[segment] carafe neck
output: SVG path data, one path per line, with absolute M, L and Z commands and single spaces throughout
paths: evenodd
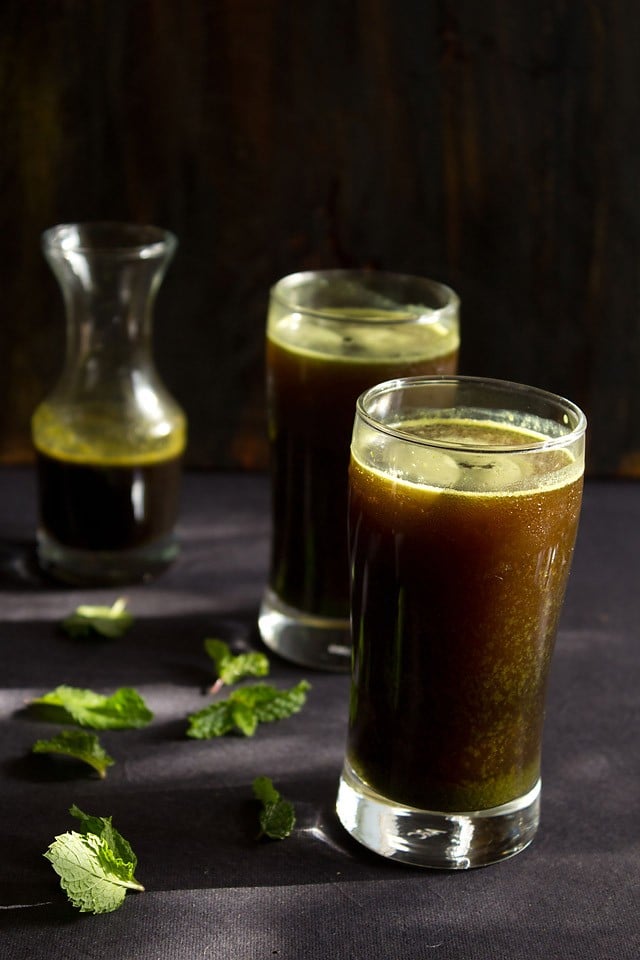
M 43 237 L 44 254 L 62 289 L 67 318 L 66 374 L 83 371 L 93 381 L 128 368 L 152 368 L 151 345 L 153 303 L 176 245 L 173 235 L 157 228 L 111 223 L 83 225 L 61 225 L 46 232 Z

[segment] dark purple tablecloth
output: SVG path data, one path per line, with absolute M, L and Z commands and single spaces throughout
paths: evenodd
M 125 590 L 136 623 L 126 638 L 101 642 L 70 640 L 55 625 L 80 602 L 112 602 L 118 591 L 76 591 L 45 584 L 33 568 L 34 480 L 30 470 L 0 470 L 0 956 L 1 960 L 213 958 L 217 960 L 389 960 L 412 957 L 445 960 L 638 960 L 640 945 L 640 483 L 588 483 L 579 540 L 552 673 L 545 740 L 542 823 L 536 842 L 524 853 L 497 866 L 461 873 L 426 872 L 390 863 L 359 848 L 336 824 L 333 807 L 344 742 L 348 678 L 304 671 L 272 659 L 272 682 L 285 687 L 306 676 L 313 684 L 306 707 L 297 717 L 260 728 L 254 737 L 200 742 L 185 738 L 186 715 L 204 705 L 211 672 L 201 641 L 217 636 L 256 646 L 255 620 L 266 569 L 269 528 L 266 479 L 262 476 L 193 474 L 186 477 L 180 526 L 184 554 L 174 568 L 154 583 Z M 29 755 L 34 740 L 58 730 L 29 717 L 24 702 L 63 682 L 108 693 L 125 684 L 138 688 L 155 713 L 153 724 L 143 730 L 103 733 L 100 739 L 117 761 L 104 781 L 74 769 L 72 776 L 47 758 Z M 55 836 L 75 826 L 67 812 L 73 802 L 89 813 L 111 817 L 139 856 L 137 875 L 147 892 L 129 895 L 120 910 L 103 916 L 81 915 L 70 907 L 43 852 Z M 298 810 L 295 833 L 285 841 L 258 842 L 251 782 L 259 774 L 269 775 Z

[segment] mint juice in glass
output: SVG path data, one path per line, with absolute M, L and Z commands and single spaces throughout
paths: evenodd
M 539 817 L 541 746 L 547 678 L 578 527 L 583 482 L 585 417 L 573 403 L 529 386 L 465 377 L 402 378 L 375 386 L 359 398 L 351 448 L 349 520 L 353 662 L 347 751 L 336 804 L 340 821 L 357 840 L 382 855 L 423 866 L 458 869 L 486 864 L 518 853 L 534 839 Z
M 262 638 L 268 647 L 291 661 L 311 667 L 348 671 L 350 662 L 348 551 L 346 530 L 349 450 L 356 399 L 364 390 L 389 377 L 456 372 L 459 343 L 459 302 L 455 293 L 440 283 L 418 277 L 354 270 L 297 273 L 280 280 L 271 291 L 267 331 L 267 391 L 272 490 L 272 542 L 269 582 L 263 598 L 259 621 Z

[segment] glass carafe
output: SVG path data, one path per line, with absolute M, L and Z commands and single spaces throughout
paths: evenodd
M 38 558 L 43 569 L 56 578 L 70 583 L 104 585 L 140 581 L 156 575 L 176 558 L 179 548 L 175 533 L 183 452 L 186 444 L 186 416 L 160 380 L 152 358 L 152 304 L 178 242 L 172 233 L 152 226 L 98 222 L 56 225 L 43 233 L 43 252 L 62 289 L 67 316 L 66 361 L 59 381 L 34 412 L 31 430 L 37 458 L 39 501 Z

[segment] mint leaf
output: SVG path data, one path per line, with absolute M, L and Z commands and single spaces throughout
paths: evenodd
M 95 635 L 110 638 L 120 637 L 126 633 L 133 623 L 133 618 L 126 609 L 126 602 L 125 598 L 118 598 L 112 606 L 90 605 L 80 605 L 72 614 L 62 621 L 61 627 L 72 637 L 83 637 Z
M 144 890 L 143 886 L 134 877 L 137 860 L 127 841 L 112 827 L 111 818 L 92 817 L 85 814 L 74 805 L 69 811 L 82 822 L 83 833 L 73 831 L 57 836 L 44 854 L 60 878 L 61 887 L 65 890 L 72 904 L 82 912 L 88 912 L 96 914 L 110 912 L 118 908 L 124 900 L 127 889 Z
M 240 702 L 233 702 L 231 709 L 231 718 L 235 727 L 244 735 L 248 737 L 253 736 L 258 725 L 258 718 L 251 706 Z
M 259 820 L 261 831 L 260 836 L 265 835 L 273 839 L 283 839 L 290 835 L 295 824 L 295 812 L 292 804 L 284 799 L 274 786 L 270 778 L 263 776 L 255 779 L 252 786 L 254 795 L 262 804 L 262 809 L 259 816 Z
M 235 691 L 225 700 L 216 702 L 189 716 L 188 736 L 197 739 L 207 739 L 221 736 L 235 729 L 247 736 L 253 735 L 259 723 L 270 722 L 289 717 L 300 710 L 306 701 L 306 692 L 311 688 L 307 680 L 303 680 L 288 690 L 279 690 L 271 685 L 263 684 L 248 685 Z
M 140 728 L 145 726 L 153 719 L 153 715 L 138 692 L 132 688 L 122 687 L 110 696 L 105 696 L 89 690 L 63 685 L 31 702 L 32 709 L 42 710 L 47 719 L 52 719 L 56 716 L 64 722 L 74 721 L 81 726 L 102 730 Z
M 273 784 L 272 780 L 269 777 L 261 776 L 254 779 L 252 786 L 253 792 L 256 798 L 264 803 L 273 803 L 278 801 L 280 794 Z
M 258 722 L 272 722 L 286 718 L 300 711 L 306 700 L 306 693 L 312 687 L 306 680 L 302 680 L 296 685 L 288 690 L 282 691 L 265 684 L 256 684 L 237 691 L 238 698 L 254 709 Z
M 227 643 L 219 639 L 208 638 L 204 642 L 204 647 L 207 654 L 214 662 L 218 678 L 217 682 L 211 690 L 215 693 L 223 684 L 230 685 L 247 676 L 259 677 L 269 675 L 269 663 L 265 654 L 258 652 L 253 652 L 233 655 Z
M 98 773 L 101 778 L 105 778 L 107 768 L 116 762 L 105 752 L 96 735 L 79 730 L 62 730 L 57 736 L 47 740 L 42 739 L 35 742 L 32 748 L 32 752 L 62 755 L 77 759 L 93 767 Z
M 115 857 L 124 863 L 130 864 L 132 876 L 137 864 L 137 859 L 130 845 L 113 826 L 111 817 L 101 817 L 85 814 L 77 805 L 73 804 L 68 812 L 81 822 L 81 833 L 86 834 L 92 833 L 103 839 L 112 851 Z
M 222 736 L 234 729 L 236 725 L 233 716 L 233 705 L 228 700 L 210 705 L 188 717 L 189 725 L 187 736 L 198 739 L 208 739 Z

